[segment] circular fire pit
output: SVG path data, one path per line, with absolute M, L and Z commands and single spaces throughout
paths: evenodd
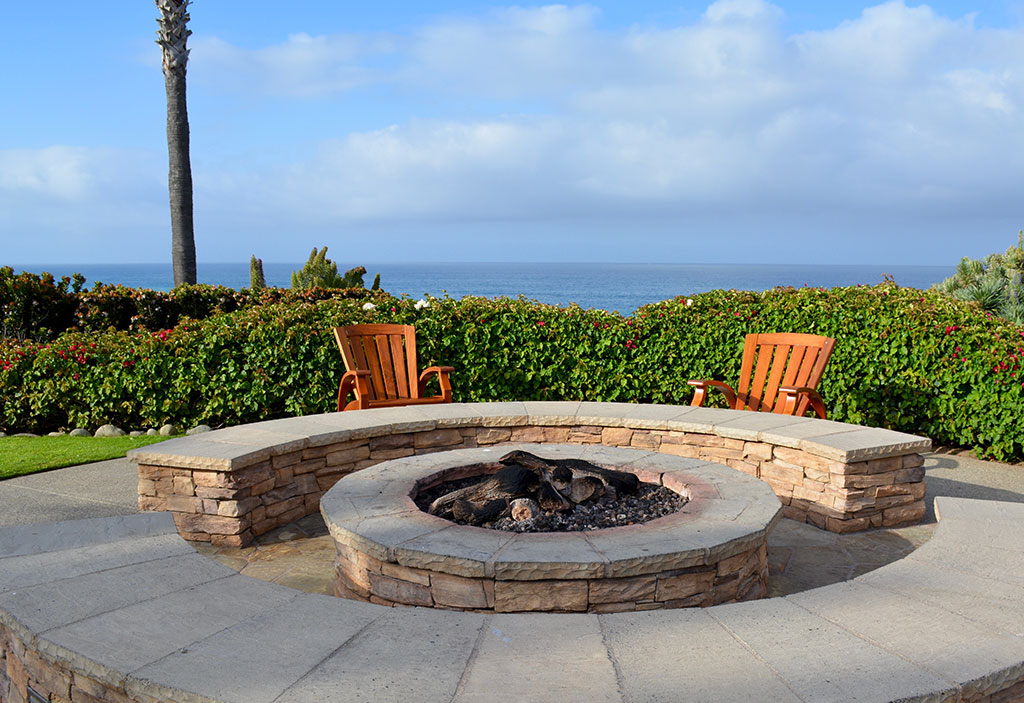
M 385 604 L 503 612 L 540 611 L 573 612 L 608 612 L 701 606 L 762 597 L 765 591 L 767 535 L 781 515 L 781 503 L 767 484 L 718 464 L 638 450 L 599 446 L 532 444 L 441 452 L 387 461 L 342 479 L 323 497 L 320 507 L 337 547 L 335 594 Z M 517 448 L 551 459 L 581 458 L 600 466 L 634 474 L 642 481 L 659 484 L 689 498 L 681 511 L 642 524 L 583 532 L 514 533 L 460 525 L 422 512 L 412 500 L 424 488 L 470 475 L 474 465 L 489 463 Z

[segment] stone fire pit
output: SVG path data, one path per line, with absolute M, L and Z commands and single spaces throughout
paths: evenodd
M 323 496 L 320 508 L 337 546 L 335 594 L 388 605 L 410 605 L 461 610 L 508 612 L 534 611 L 609 612 L 702 606 L 762 597 L 765 592 L 767 535 L 782 514 L 782 504 L 767 484 L 727 467 L 701 460 L 615 447 L 550 444 L 507 444 L 493 447 L 440 452 L 385 461 L 344 478 Z M 581 458 L 600 466 L 633 473 L 643 481 L 662 485 L 690 499 L 680 512 L 637 525 L 582 532 L 556 533 L 514 533 L 464 526 L 422 512 L 412 501 L 417 491 L 437 483 L 467 476 L 465 466 L 491 462 L 511 449 L 521 449 L 549 458 Z

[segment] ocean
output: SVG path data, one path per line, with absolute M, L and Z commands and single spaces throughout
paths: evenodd
M 887 274 L 903 287 L 926 288 L 953 274 L 954 266 L 871 265 L 685 264 L 543 263 L 488 263 L 367 263 L 365 281 L 368 288 L 377 272 L 381 274 L 381 288 L 395 295 L 405 294 L 418 299 L 426 294 L 459 298 L 468 295 L 488 297 L 521 295 L 545 303 L 564 306 L 574 302 L 583 307 L 618 311 L 627 315 L 642 305 L 678 296 L 722 289 L 761 291 L 778 286 L 833 287 L 880 283 Z M 98 282 L 169 291 L 173 284 L 170 264 L 59 264 L 13 266 L 16 271 L 49 272 L 59 277 L 80 271 L 87 279 L 87 287 Z M 249 263 L 199 263 L 198 281 L 240 289 L 249 285 Z M 289 287 L 291 272 L 301 267 L 300 263 L 263 263 L 267 285 Z

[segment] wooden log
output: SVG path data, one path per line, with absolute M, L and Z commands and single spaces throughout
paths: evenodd
M 545 483 L 536 491 L 535 496 L 537 502 L 544 511 L 555 512 L 571 509 L 573 504 L 567 499 L 549 483 Z
M 519 498 L 510 502 L 510 514 L 512 519 L 520 522 L 536 518 L 541 514 L 541 510 L 538 504 L 533 500 L 529 498 Z
M 567 498 L 574 504 L 579 504 L 590 500 L 594 500 L 600 497 L 604 491 L 604 484 L 599 478 L 592 476 L 581 476 L 572 479 Z
M 495 500 L 502 500 L 506 504 L 515 498 L 528 497 L 543 483 L 536 473 L 522 466 L 507 466 L 493 475 L 482 479 L 476 484 L 446 494 L 433 501 L 428 509 L 430 514 L 442 517 L 449 517 L 456 502 L 463 501 L 482 505 Z
M 584 476 L 593 476 L 601 480 L 604 485 L 613 487 L 618 494 L 634 494 L 638 488 L 640 481 L 634 474 L 603 468 L 581 459 L 545 459 L 524 451 L 516 450 L 505 455 L 498 460 L 501 464 L 522 466 L 536 471 L 550 473 L 553 477 L 557 470 L 560 482 L 566 479 L 565 470 L 571 472 L 570 483 L 573 478 Z M 552 485 L 558 485 L 553 480 Z
M 452 504 L 452 514 L 455 519 L 468 525 L 477 526 L 499 519 L 509 510 L 509 502 L 504 499 L 489 500 L 484 502 L 472 502 L 461 499 Z

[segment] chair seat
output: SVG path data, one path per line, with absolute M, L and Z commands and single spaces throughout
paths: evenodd
M 451 399 L 446 399 L 442 396 L 432 396 L 424 398 L 412 398 L 381 400 L 366 400 L 364 409 L 368 409 L 382 407 L 396 407 L 416 405 L 422 405 L 446 403 L 450 403 Z M 354 400 L 345 406 L 344 410 L 357 409 L 358 400 Z

